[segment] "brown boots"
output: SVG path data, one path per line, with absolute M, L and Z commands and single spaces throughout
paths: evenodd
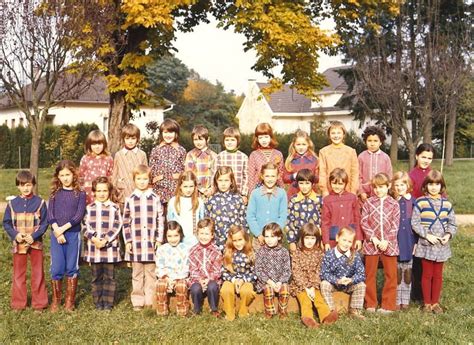
M 52 293 L 53 291 L 52 302 L 50 307 L 50 311 L 54 313 L 58 311 L 61 304 L 62 294 L 62 280 L 53 280 L 51 281 L 52 285 Z
M 67 277 L 66 284 L 66 291 L 65 304 L 64 309 L 67 311 L 73 311 L 75 306 L 75 298 L 77 286 L 78 278 L 76 277 L 73 278 Z M 50 308 L 51 312 L 57 312 L 61 304 L 62 296 L 62 280 L 52 280 L 52 287 L 53 293 L 51 306 Z

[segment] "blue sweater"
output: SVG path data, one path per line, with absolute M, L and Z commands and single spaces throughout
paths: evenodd
M 321 281 L 327 281 L 336 287 L 341 289 L 345 287 L 337 284 L 337 280 L 343 277 L 352 278 L 354 285 L 365 281 L 365 270 L 359 253 L 356 253 L 352 264 L 348 264 L 349 258 L 344 255 L 338 258 L 337 258 L 335 253 L 336 247 L 326 252 L 322 262 L 320 275 Z
M 78 192 L 73 190 L 68 190 L 60 188 L 55 195 L 49 199 L 48 210 L 48 221 L 51 226 L 56 222 L 58 226 L 62 226 L 67 223 L 70 222 L 72 227 L 67 232 L 79 232 L 81 228 L 80 224 L 85 214 L 86 208 L 86 193 L 83 191 Z
M 266 188 L 262 186 L 255 189 L 251 194 L 248 205 L 246 218 L 251 232 L 254 236 L 258 236 L 262 234 L 263 227 L 272 222 L 278 223 L 283 230 L 287 217 L 287 197 L 284 189 L 278 187 L 274 187 L 273 194 L 266 194 Z

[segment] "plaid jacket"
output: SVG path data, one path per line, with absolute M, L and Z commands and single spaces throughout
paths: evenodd
M 216 164 L 216 169 L 222 166 L 226 166 L 232 168 L 240 194 L 243 196 L 247 196 L 249 194 L 248 179 L 248 161 L 249 159 L 247 155 L 240 151 L 233 152 L 223 151 L 217 155 Z
M 208 245 L 204 246 L 199 243 L 192 247 L 189 253 L 189 270 L 190 274 L 189 279 L 189 286 L 203 279 L 213 280 L 218 284 L 220 281 L 222 262 L 223 258 L 221 253 L 216 246 L 212 242 Z
M 201 192 L 211 187 L 212 187 L 212 181 L 214 174 L 216 170 L 216 162 L 217 154 L 208 148 L 204 151 L 194 148 L 187 153 L 185 161 L 185 170 L 194 172 L 197 178 L 198 184 L 198 190 Z

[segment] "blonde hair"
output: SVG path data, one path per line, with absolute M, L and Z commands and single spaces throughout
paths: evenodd
M 143 164 L 138 164 L 140 165 L 135 166 L 132 171 L 132 179 L 135 180 L 136 175 L 147 174 L 150 181 L 151 183 L 151 170 L 148 166 Z
M 393 176 L 392 181 L 391 192 L 392 196 L 396 199 L 400 196 L 396 190 L 395 186 L 395 182 L 399 180 L 406 184 L 407 188 L 407 193 L 412 191 L 413 189 L 413 184 L 407 172 L 401 171 L 397 171 Z
M 217 169 L 215 174 L 214 177 L 213 182 L 215 193 L 219 192 L 217 179 L 223 175 L 230 174 L 231 185 L 229 191 L 232 193 L 238 193 L 238 190 L 237 185 L 233 171 L 231 167 L 226 166 L 222 166 Z
M 344 125 L 341 121 L 336 121 L 331 121 L 329 126 L 327 130 L 327 135 L 330 140 L 330 133 L 332 129 L 339 128 L 343 131 L 343 132 L 344 139 L 347 133 L 346 129 Z
M 316 154 L 314 151 L 314 145 L 308 133 L 307 132 L 300 129 L 298 129 L 295 133 L 295 135 L 289 147 L 289 154 L 285 162 L 285 167 L 290 173 L 293 169 L 291 165 L 291 163 L 294 158 L 296 154 L 295 144 L 297 139 L 301 138 L 305 139 L 308 145 L 308 152 L 313 156 L 317 158 Z
M 91 147 L 94 144 L 103 144 L 103 150 L 100 154 L 100 155 L 107 156 L 110 154 L 107 150 L 107 140 L 104 134 L 104 133 L 99 130 L 92 130 L 87 136 L 84 144 L 84 148 L 85 154 L 89 155 L 93 153 Z
M 229 127 L 225 129 L 223 133 L 222 145 L 225 147 L 225 146 L 224 142 L 225 138 L 230 137 L 235 138 L 237 141 L 237 146 L 239 146 L 240 145 L 241 137 L 240 131 L 236 128 L 232 127 Z
M 389 186 L 390 184 L 390 180 L 387 174 L 383 173 L 377 173 L 373 178 L 371 182 L 373 187 L 378 186 L 384 185 Z
M 185 181 L 194 181 L 194 189 L 193 193 L 191 197 L 192 201 L 192 206 L 193 216 L 194 218 L 196 210 L 199 206 L 199 200 L 198 195 L 197 180 L 196 175 L 191 171 L 184 171 L 179 177 L 177 182 L 177 186 L 174 204 L 177 213 L 179 216 L 181 211 L 180 206 L 180 198 L 182 197 L 181 186 Z
M 356 231 L 353 229 L 349 227 L 342 227 L 338 232 L 336 236 L 336 242 L 339 237 L 344 235 L 345 234 L 351 235 L 353 237 L 353 241 L 355 241 L 356 235 Z M 348 249 L 350 250 L 351 254 L 347 261 L 348 264 L 352 265 L 355 259 L 356 254 L 356 250 L 355 250 L 352 248 Z
M 245 241 L 244 247 L 242 251 L 246 254 L 252 264 L 253 264 L 255 260 L 254 253 L 250 239 L 249 235 L 241 225 L 231 225 L 228 231 L 227 235 L 227 239 L 225 245 L 223 261 L 223 265 L 229 272 L 234 273 L 233 262 L 233 255 L 236 251 L 236 250 L 233 244 L 232 236 L 240 232 L 242 233 Z

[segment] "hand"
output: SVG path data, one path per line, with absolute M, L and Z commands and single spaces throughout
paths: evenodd
M 100 249 L 105 247 L 107 243 L 107 240 L 105 239 L 99 239 L 98 242 L 99 246 L 98 248 Z
M 383 240 L 382 242 L 381 240 L 379 244 L 378 247 L 381 251 L 383 251 L 387 250 L 388 246 L 388 244 L 389 244 L 387 240 Z
M 248 203 L 248 197 L 246 196 L 242 196 L 242 198 L 244 205 L 247 205 Z
M 258 238 L 258 242 L 259 240 L 260 245 L 264 245 L 265 244 L 264 237 L 263 235 L 259 235 Z
M 170 279 L 171 278 L 168 278 L 167 285 L 167 290 L 169 293 L 173 292 L 175 285 L 175 281 Z
M 325 251 L 329 251 L 331 248 L 330 244 L 324 244 L 324 249 Z
M 209 279 L 202 279 L 200 282 L 200 283 L 202 287 L 203 292 L 207 290 Z
M 361 193 L 359 196 L 362 202 L 364 202 L 368 199 L 368 195 L 365 193 Z
M 211 187 L 208 188 L 203 191 L 203 194 L 207 197 L 208 197 L 212 196 L 213 192 L 213 188 Z
M 234 285 L 235 287 L 236 293 L 240 293 L 240 290 L 244 282 L 242 279 L 237 279 L 234 281 Z
M 282 285 L 282 283 L 281 282 L 277 282 L 276 284 L 275 282 L 275 286 L 274 288 L 275 292 L 279 293 L 281 289 Z
M 306 292 L 308 296 L 311 301 L 314 301 L 315 295 L 315 291 L 314 287 L 310 288 L 305 288 Z
M 18 233 L 15 237 L 15 241 L 18 243 L 23 243 L 25 241 L 24 234 L 20 233 Z
M 441 239 L 437 236 L 431 234 L 427 234 L 426 236 L 426 240 L 430 243 L 434 245 L 438 243 L 440 240 Z
M 153 178 L 152 182 L 155 183 L 161 181 L 164 177 L 164 175 L 162 174 L 160 175 L 158 175 Z
M 414 255 L 417 247 L 417 244 L 414 244 L 412 255 Z
M 360 240 L 356 240 L 355 243 L 355 249 L 356 251 L 360 251 L 362 248 L 362 241 Z
M 297 248 L 296 243 L 290 243 L 289 246 L 289 248 L 291 252 L 295 252 Z
M 339 285 L 343 285 L 346 286 L 352 282 L 352 279 L 351 278 L 344 277 L 340 278 L 337 282 Z
M 157 250 L 158 248 L 159 247 L 160 247 L 162 243 L 158 241 L 156 241 L 154 245 L 155 252 Z
M 131 242 L 127 243 L 126 243 L 125 247 L 125 251 L 129 254 L 131 254 L 129 255 L 133 254 L 132 242 L 131 244 Z
M 179 173 L 173 173 L 172 176 L 173 179 L 175 180 L 179 179 L 179 178 L 181 174 Z
M 91 242 L 95 245 L 94 246 L 99 249 L 101 248 L 100 245 L 100 241 L 98 237 L 94 236 L 91 238 Z
M 61 236 L 57 237 L 57 242 L 60 244 L 65 244 L 67 242 L 66 239 L 64 235 L 59 235 Z
M 442 245 L 443 245 L 447 244 L 451 237 L 452 236 L 448 233 L 446 234 L 439 239 L 441 240 L 439 240 Z
M 27 235 L 23 235 L 25 236 L 23 237 L 27 244 L 31 245 L 32 243 L 33 245 L 34 240 L 31 234 L 25 234 Z
M 374 245 L 377 249 L 381 243 L 381 242 L 378 238 L 374 237 L 372 237 L 371 241 Z
M 63 233 L 62 232 L 60 228 L 61 227 L 57 227 L 57 229 L 53 231 L 54 235 L 58 240 L 59 236 L 62 236 Z

